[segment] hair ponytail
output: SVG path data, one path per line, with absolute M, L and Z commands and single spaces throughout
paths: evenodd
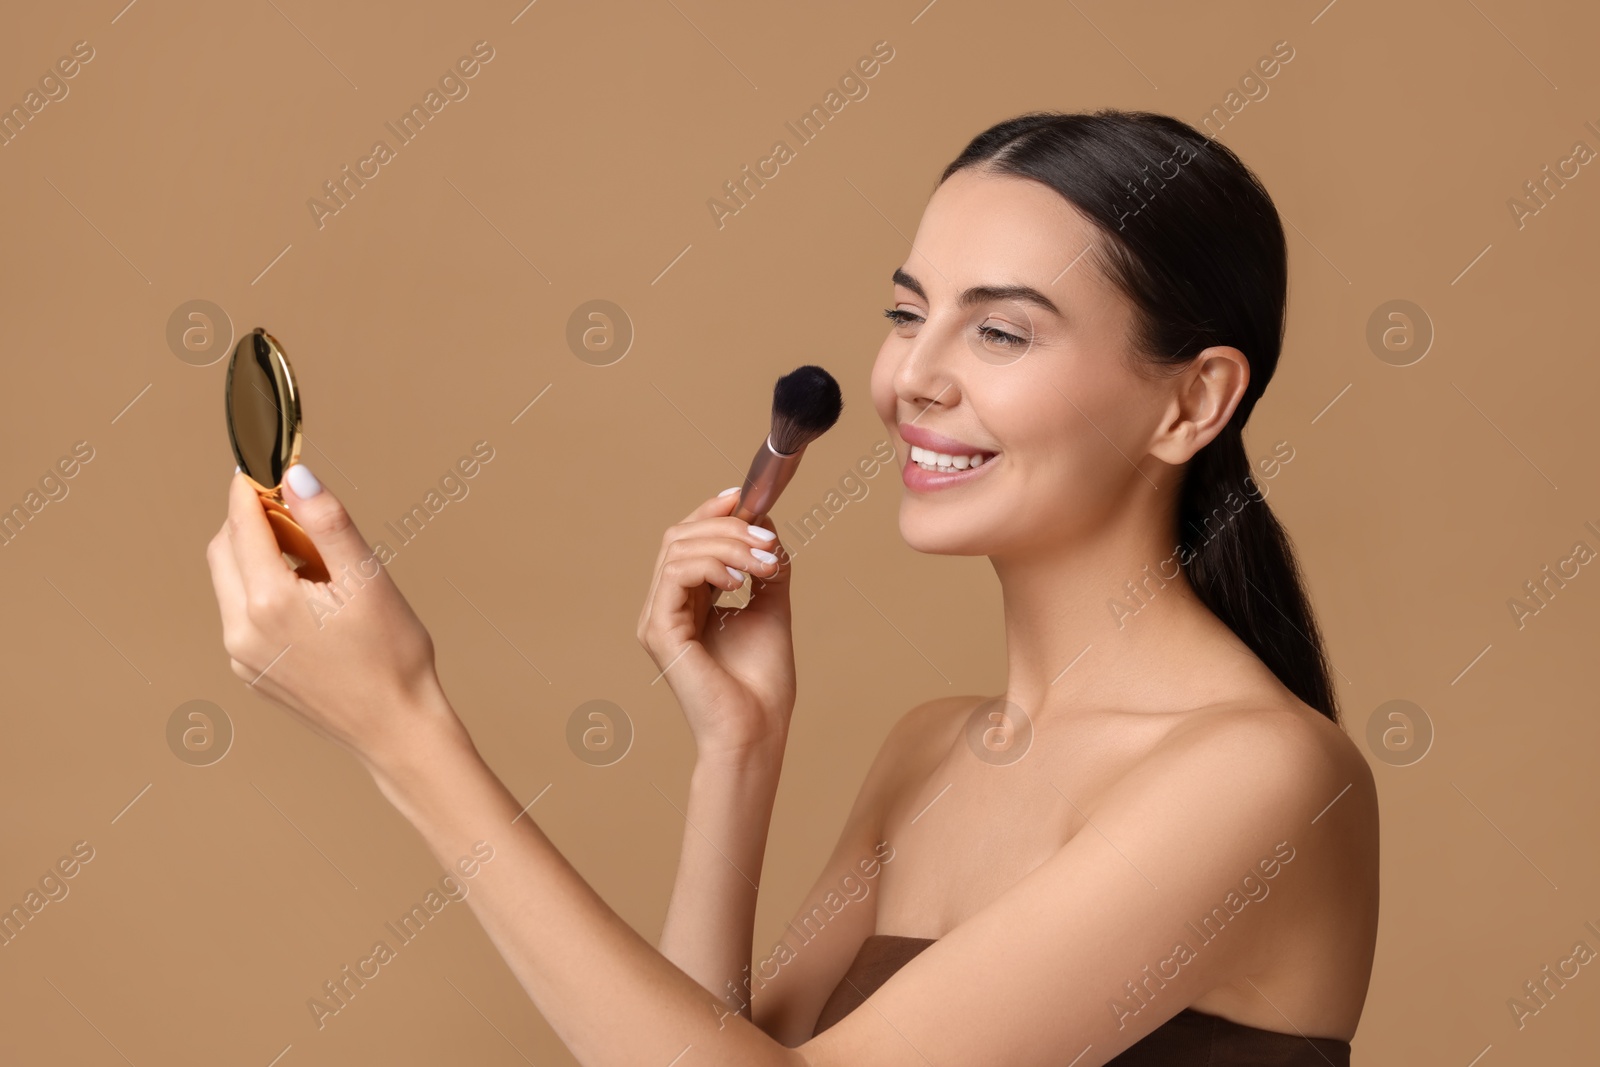
M 1230 149 L 1171 116 L 1106 109 L 1086 114 L 1030 113 L 997 124 L 975 137 L 939 179 L 970 165 L 1039 181 L 1056 191 L 1095 224 L 1103 237 L 1088 257 L 1135 306 L 1133 346 L 1156 372 L 1186 364 L 1207 347 L 1225 345 L 1240 349 L 1251 365 L 1247 387 L 1224 430 L 1190 459 L 1179 494 L 1177 522 L 1181 565 L 1201 601 L 1239 637 L 1296 697 L 1337 723 L 1339 719 L 1327 660 L 1289 537 L 1264 500 L 1243 447 L 1242 429 L 1275 370 L 1281 349 L 1287 298 L 1287 247 L 1274 204 L 1257 178 Z
M 1188 578 L 1200 601 L 1229 626 L 1298 698 L 1337 723 L 1339 719 L 1323 646 L 1288 534 L 1271 510 L 1254 477 L 1237 425 L 1231 421 L 1219 436 L 1202 448 L 1191 460 L 1180 495 L 1178 525 L 1188 552 L 1179 554 Z

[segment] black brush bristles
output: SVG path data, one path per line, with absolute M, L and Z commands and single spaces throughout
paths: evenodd
M 770 438 L 772 450 L 782 455 L 793 455 L 833 426 L 841 414 L 843 403 L 840 387 L 832 375 L 822 368 L 814 365 L 804 365 L 780 378 L 774 388 Z

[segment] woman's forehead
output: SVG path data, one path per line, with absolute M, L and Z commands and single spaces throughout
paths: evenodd
M 936 190 L 926 207 L 907 260 L 907 272 L 919 279 L 931 297 L 936 290 L 950 296 L 972 286 L 1025 284 L 1054 295 L 1071 293 L 1084 300 L 1101 288 L 1089 248 L 1099 237 L 1097 229 L 1068 201 L 1043 183 L 1015 176 L 967 170 L 957 171 Z

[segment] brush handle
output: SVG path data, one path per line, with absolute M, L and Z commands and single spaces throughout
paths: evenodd
M 732 514 L 746 523 L 768 514 L 797 469 L 806 447 L 787 455 L 775 452 L 772 448 L 769 434 L 757 451 L 743 484 L 738 504 Z M 718 594 L 713 606 L 742 608 L 748 604 L 752 581 L 747 574 L 745 586 L 740 590 L 726 590 L 713 585 Z
M 788 455 L 777 453 L 771 448 L 770 434 L 757 451 L 743 484 L 738 504 L 733 514 L 747 522 L 762 515 L 768 514 L 797 469 L 805 448 Z

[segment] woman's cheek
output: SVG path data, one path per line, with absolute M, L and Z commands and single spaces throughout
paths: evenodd
M 894 365 L 887 341 L 879 352 L 872 369 L 869 386 L 872 403 L 880 419 L 892 428 L 898 421 L 898 399 L 893 384 Z

